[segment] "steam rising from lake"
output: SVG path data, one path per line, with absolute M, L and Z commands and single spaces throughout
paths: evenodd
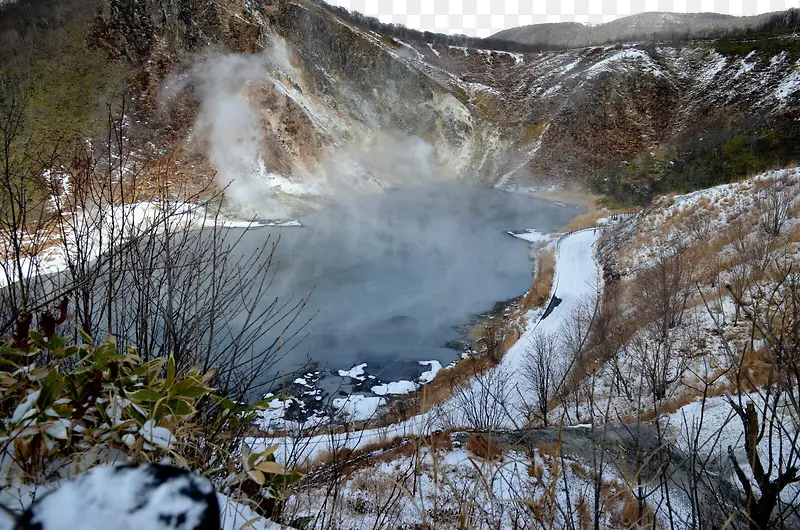
M 218 184 L 223 190 L 230 207 L 245 217 L 284 217 L 287 213 L 268 184 L 268 169 L 264 164 L 261 154 L 263 139 L 262 127 L 246 93 L 247 84 L 267 81 L 269 65 L 279 65 L 286 67 L 287 60 L 277 47 L 271 45 L 263 53 L 246 55 L 210 52 L 195 59 L 187 70 L 181 74 L 169 77 L 162 90 L 162 102 L 192 86 L 200 104 L 200 110 L 193 130 L 207 143 L 209 161 L 217 172 L 216 176 Z
M 436 359 L 446 363 L 459 355 L 445 344 L 461 336 L 455 327 L 469 322 L 472 315 L 492 309 L 494 303 L 525 294 L 532 280 L 533 263 L 528 257 L 528 244 L 505 233 L 530 227 L 546 233 L 561 228 L 578 210 L 524 195 L 479 188 L 440 185 L 420 187 L 351 199 L 301 218 L 305 228 L 270 230 L 281 237 L 276 254 L 275 287 L 268 299 L 304 296 L 314 289 L 307 315 L 319 311 L 307 327 L 308 339 L 281 362 L 286 372 L 301 367 L 307 356 L 326 370 L 346 369 L 366 361 L 367 372 L 387 381 L 415 377 L 424 369 L 416 361 Z M 265 228 L 249 233 L 241 248 L 262 244 L 268 234 Z

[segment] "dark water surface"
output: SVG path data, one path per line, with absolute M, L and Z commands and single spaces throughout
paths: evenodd
M 482 188 L 443 186 L 400 190 L 381 195 L 360 197 L 302 216 L 303 228 L 263 228 L 247 233 L 243 248 L 263 243 L 268 234 L 281 235 L 276 255 L 276 278 L 270 297 L 304 296 L 315 289 L 305 316 L 318 312 L 306 329 L 308 338 L 284 358 L 279 369 L 286 372 L 301 368 L 308 358 L 317 363 L 319 371 L 346 370 L 359 363 L 367 363 L 366 373 L 385 381 L 415 378 L 425 369 L 417 361 L 438 360 L 444 365 L 460 355 L 445 344 L 461 336 L 455 328 L 468 322 L 473 315 L 490 310 L 496 302 L 522 295 L 531 284 L 533 263 L 529 257 L 527 242 L 509 236 L 506 231 L 533 228 L 546 233 L 563 227 L 580 210 L 524 195 Z

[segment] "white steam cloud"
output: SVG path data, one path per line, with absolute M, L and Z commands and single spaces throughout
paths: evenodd
M 181 74 L 170 77 L 162 90 L 162 103 L 189 88 L 200 105 L 193 136 L 207 145 L 209 162 L 215 168 L 218 185 L 224 189 L 227 205 L 246 217 L 283 218 L 290 214 L 289 205 L 298 204 L 295 199 L 305 197 L 311 199 L 300 204 L 318 204 L 325 197 L 340 200 L 354 195 L 449 180 L 455 176 L 444 171 L 437 148 L 422 138 L 383 121 L 382 111 L 367 99 L 345 98 L 340 107 L 322 98 L 309 98 L 315 87 L 307 87 L 305 92 L 298 89 L 304 81 L 290 60 L 286 42 L 279 38 L 272 38 L 262 53 L 247 55 L 210 52 L 197 58 Z M 305 113 L 329 142 L 313 159 L 303 159 L 302 148 L 295 147 L 281 162 L 280 169 L 267 167 L 277 145 L 286 145 L 279 126 L 283 112 Z M 249 97 L 255 90 L 268 85 L 279 96 L 295 102 L 290 105 L 270 109 L 254 106 Z M 277 174 L 287 169 L 286 159 L 294 161 L 292 174 Z M 360 113 L 358 117 L 347 114 L 348 104 Z M 383 90 L 396 91 L 394 84 L 389 80 Z
M 268 171 L 264 164 L 262 156 L 263 134 L 256 111 L 251 105 L 246 93 L 248 84 L 266 81 L 270 59 L 276 59 L 274 52 L 255 55 L 227 55 L 219 53 L 208 53 L 192 64 L 188 71 L 180 76 L 173 76 L 164 86 L 162 96 L 175 95 L 191 85 L 200 100 L 200 110 L 194 128 L 208 144 L 208 155 L 211 165 L 216 169 L 218 184 L 224 189 L 227 202 L 236 211 L 248 217 L 284 217 L 286 212 L 268 184 Z

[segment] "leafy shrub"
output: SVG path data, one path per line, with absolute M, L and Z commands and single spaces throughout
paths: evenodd
M 61 336 L 45 337 L 31 330 L 28 343 L 0 347 L 0 452 L 7 484 L 17 479 L 33 482 L 51 480 L 65 466 L 71 464 L 84 469 L 102 461 L 152 462 L 167 457 L 213 478 L 228 478 L 220 483 L 230 490 L 251 480 L 270 497 L 279 497 L 282 489 L 300 477 L 287 472 L 274 458 L 275 446 L 261 453 L 252 454 L 243 446 L 241 434 L 266 406 L 262 401 L 250 406 L 235 403 L 226 397 L 215 395 L 210 384 L 215 372 L 202 373 L 197 367 L 179 372 L 173 355 L 144 362 L 134 348 L 118 346 L 112 339 L 97 345 L 82 332 L 82 344 L 70 344 Z

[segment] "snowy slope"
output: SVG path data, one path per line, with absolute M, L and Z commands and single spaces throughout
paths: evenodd
M 215 226 L 219 228 L 257 228 L 266 224 L 259 222 L 228 219 L 208 214 L 203 207 L 187 203 L 169 201 L 164 203 L 154 202 L 143 202 L 120 205 L 114 204 L 96 208 L 64 213 L 60 227 L 22 235 L 22 241 L 29 250 L 21 255 L 19 260 L 13 259 L 13 248 L 8 238 L 0 242 L 0 252 L 10 258 L 0 262 L 0 287 L 20 280 L 20 274 L 24 280 L 39 275 L 52 274 L 66 270 L 70 261 L 85 257 L 91 262 L 120 245 L 149 233 L 159 233 L 167 222 L 172 230 L 187 229 L 196 229 Z M 293 226 L 300 225 L 296 220 L 281 221 L 281 226 Z

